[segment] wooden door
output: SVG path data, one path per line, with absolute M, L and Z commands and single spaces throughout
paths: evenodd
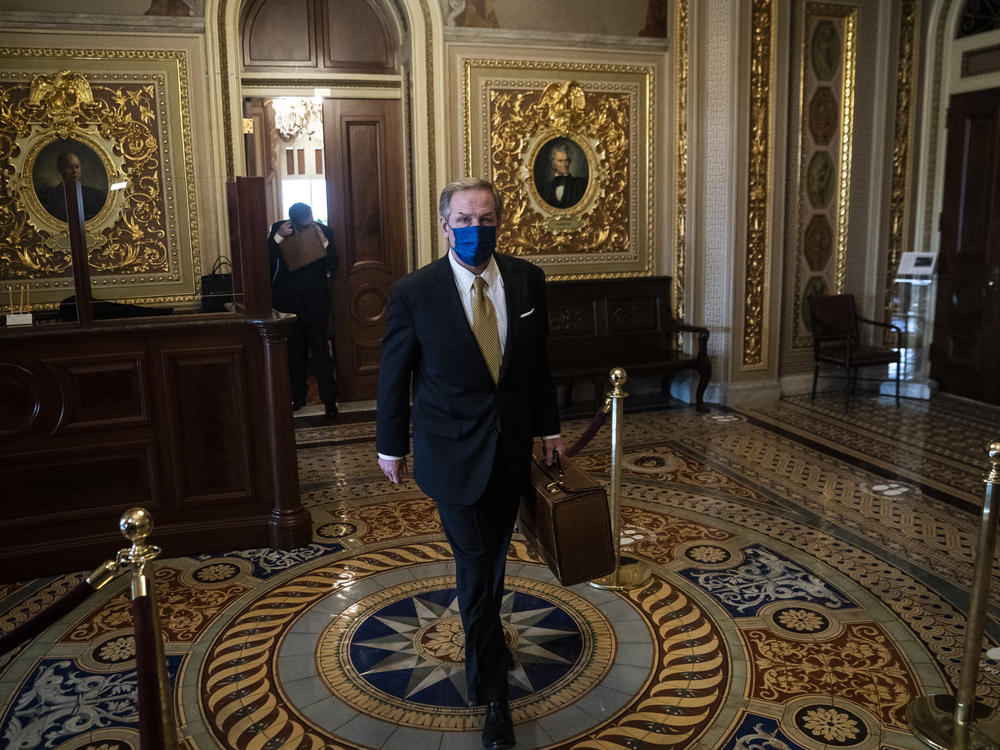
M 1000 404 L 1000 88 L 952 96 L 949 109 L 943 209 L 940 219 L 941 243 L 939 262 L 931 373 L 942 391 L 989 403 Z
M 282 213 L 280 174 L 276 163 L 275 142 L 277 137 L 273 107 L 261 97 L 244 97 L 244 146 L 246 177 L 259 176 L 265 178 L 265 197 L 267 209 L 267 221 L 276 221 L 283 218 Z
M 401 115 L 400 102 L 395 100 L 367 100 L 325 99 L 324 104 L 324 125 L 329 223 L 333 231 L 340 259 L 340 268 L 333 280 L 334 352 L 341 402 L 375 399 L 380 354 L 391 283 L 406 272 Z

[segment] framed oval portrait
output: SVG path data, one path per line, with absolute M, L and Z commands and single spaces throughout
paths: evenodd
M 571 138 L 560 137 L 547 140 L 538 151 L 532 167 L 532 171 L 535 187 L 541 200 L 550 207 L 558 209 L 567 209 L 576 206 L 586 193 L 590 178 L 590 169 L 586 154 L 581 146 Z
M 62 183 L 66 179 L 78 179 L 82 189 L 85 221 L 92 219 L 101 211 L 107 201 L 109 188 L 109 179 L 104 163 L 96 151 L 85 142 L 72 138 L 52 140 L 41 149 L 34 160 L 31 177 L 36 197 L 41 205 L 50 216 L 60 221 L 66 221 L 66 209 Z

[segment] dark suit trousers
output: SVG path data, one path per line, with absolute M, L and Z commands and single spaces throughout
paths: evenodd
M 461 505 L 438 501 L 437 506 L 443 529 L 452 549 L 456 564 L 456 576 L 459 604 L 465 635 L 465 656 L 468 697 L 471 704 L 482 704 L 507 698 L 506 646 L 500 616 L 507 552 L 518 510 L 520 492 L 511 486 L 503 468 L 501 449 L 499 445 L 486 491 L 475 504 Z
M 311 355 L 314 362 L 320 399 L 329 407 L 337 401 L 337 386 L 332 374 L 332 364 L 327 341 L 327 328 L 330 304 L 328 295 L 298 293 L 292 306 L 297 318 L 290 327 L 288 338 L 288 351 L 292 398 L 294 402 L 304 406 L 307 395 L 307 358 Z

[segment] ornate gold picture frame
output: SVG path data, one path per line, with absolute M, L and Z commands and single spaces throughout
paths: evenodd
M 504 251 L 530 259 L 545 269 L 550 279 L 604 278 L 652 275 L 652 249 L 655 245 L 651 190 L 654 174 L 653 138 L 655 69 L 651 66 L 556 64 L 549 62 L 469 59 L 464 62 L 465 172 L 492 180 L 504 199 L 504 219 L 497 245 Z
M 20 141 L 18 154 L 9 160 L 14 172 L 10 179 L 11 192 L 27 215 L 27 222 L 37 230 L 39 239 L 45 247 L 68 254 L 69 249 L 63 192 L 61 163 L 66 160 L 71 168 L 75 158 L 83 193 L 85 228 L 88 246 L 100 245 L 103 231 L 112 227 L 120 216 L 127 183 L 121 157 L 115 153 L 113 140 L 103 136 L 95 126 L 71 126 L 62 131 L 36 124 L 28 136 Z
M 177 302 L 197 299 L 198 240 L 185 52 L 155 50 L 65 50 L 0 48 L 0 102 L 10 138 L 0 140 L 0 285 L 30 289 L 35 308 L 53 308 L 74 291 L 62 180 L 75 178 L 81 183 L 91 282 L 95 298 L 140 302 Z

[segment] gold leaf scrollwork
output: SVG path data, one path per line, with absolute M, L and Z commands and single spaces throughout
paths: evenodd
M 765 364 L 765 307 L 766 275 L 769 262 L 768 223 L 771 164 L 771 86 L 770 82 L 773 63 L 772 32 L 772 8 L 770 0 L 756 0 L 753 4 L 753 44 L 750 69 L 750 149 L 747 198 L 748 202 L 746 269 L 744 288 L 744 310 L 742 363 L 744 367 L 755 367 Z
M 550 83 L 541 90 L 495 87 L 490 93 L 490 157 L 494 183 L 505 200 L 505 219 L 499 242 L 516 255 L 621 252 L 630 248 L 630 140 L 627 126 L 630 118 L 628 93 L 609 91 L 586 91 L 576 82 L 564 81 Z M 537 167 L 555 141 L 571 142 L 583 155 L 587 164 L 587 184 L 580 199 L 564 209 L 550 204 L 542 196 L 536 180 Z
M 30 279 L 37 285 L 72 285 L 68 282 L 70 261 L 67 225 L 43 204 L 45 194 L 60 184 L 52 178 L 53 149 L 62 149 L 64 141 L 90 156 L 89 168 L 104 172 L 107 190 L 93 193 L 93 208 L 86 213 L 85 230 L 92 270 L 99 275 L 131 275 L 168 271 L 167 233 L 162 185 L 157 83 L 127 81 L 112 85 L 90 81 L 81 73 L 65 70 L 33 76 L 29 84 L 12 81 L 0 85 L 0 113 L 13 134 L 0 137 L 0 164 L 5 191 L 0 200 L 0 279 Z

